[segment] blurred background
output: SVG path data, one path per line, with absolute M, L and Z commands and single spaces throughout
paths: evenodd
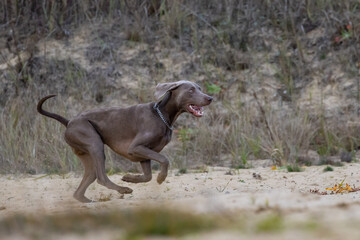
M 49 94 L 58 94 L 56 98 L 46 102 L 44 108 L 70 119 L 85 110 L 101 107 L 122 106 L 154 101 L 153 92 L 157 83 L 186 79 L 199 83 L 207 93 L 215 97 L 215 101 L 206 110 L 205 116 L 198 120 L 184 113 L 177 122 L 172 141 L 163 152 L 171 159 L 172 168 L 188 169 L 208 165 L 241 168 L 251 167 L 251 160 L 267 159 L 274 165 L 283 166 L 314 165 L 333 162 L 335 157 L 347 162 L 354 161 L 360 142 L 359 102 L 360 98 L 360 55 L 359 48 L 360 20 L 359 1 L 295 0 L 201 0 L 197 1 L 179 0 L 132 0 L 2 0 L 0 6 L 0 173 L 62 173 L 81 170 L 82 166 L 63 139 L 64 126 L 37 113 L 36 106 L 39 99 Z M 107 150 L 107 170 L 109 174 L 121 171 L 137 171 L 137 166 Z

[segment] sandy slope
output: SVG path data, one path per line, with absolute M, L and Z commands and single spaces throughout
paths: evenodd
M 52 214 L 80 210 L 101 211 L 105 209 L 156 206 L 165 206 L 192 212 L 218 214 L 244 214 L 250 218 L 264 211 L 280 211 L 290 221 L 310 221 L 314 219 L 330 229 L 331 235 L 335 239 L 344 233 L 352 239 L 352 236 L 360 236 L 360 192 L 323 196 L 309 193 L 310 189 L 318 189 L 324 192 L 326 187 L 330 187 L 346 178 L 345 182 L 360 187 L 360 164 L 352 163 L 341 167 L 335 167 L 333 172 L 323 172 L 324 166 L 307 167 L 304 172 L 294 173 L 289 173 L 285 170 L 272 170 L 268 168 L 259 168 L 239 170 L 230 170 L 226 168 L 210 167 L 206 171 L 189 173 L 177 176 L 177 171 L 171 171 L 165 183 L 158 185 L 154 178 L 151 182 L 144 184 L 130 184 L 121 181 L 121 175 L 109 176 L 114 182 L 134 189 L 133 194 L 123 196 L 96 183 L 92 184 L 87 191 L 87 196 L 94 200 L 110 198 L 110 201 L 87 204 L 80 204 L 71 197 L 81 179 L 80 175 L 70 174 L 63 176 L 54 175 L 46 176 L 24 176 L 4 175 L 0 179 L 0 219 L 15 213 L 43 213 Z M 253 173 L 259 174 L 262 179 L 254 179 Z M 213 240 L 216 235 L 204 236 Z M 231 233 L 227 232 L 229 238 L 231 239 Z M 239 238 L 238 233 L 233 236 Z

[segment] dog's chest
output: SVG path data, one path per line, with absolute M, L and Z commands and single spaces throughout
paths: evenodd
M 167 131 L 164 135 L 159 136 L 159 138 L 154 141 L 151 145 L 152 145 L 151 148 L 152 149 L 157 152 L 159 152 L 171 141 L 172 133 L 171 131 Z

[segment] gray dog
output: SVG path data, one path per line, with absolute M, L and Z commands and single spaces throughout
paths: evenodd
M 177 82 L 158 84 L 156 88 L 155 95 L 157 102 L 136 105 L 124 108 L 116 107 L 92 110 L 82 113 L 70 121 L 59 115 L 42 110 L 42 104 L 48 99 L 56 95 L 50 95 L 40 100 L 37 106 L 38 113 L 57 120 L 66 126 L 65 137 L 65 141 L 72 147 L 73 151 L 81 160 L 84 166 L 85 170 L 83 178 L 78 188 L 74 194 L 74 198 L 82 202 L 91 202 L 84 194 L 89 185 L 97 179 L 98 183 L 123 194 L 131 193 L 132 189 L 119 186 L 111 181 L 107 176 L 105 170 L 105 165 L 104 144 L 108 145 L 115 152 L 134 162 L 140 162 L 143 171 L 143 175 L 137 175 L 127 174 L 121 180 L 134 183 L 145 182 L 152 180 L 151 165 L 151 160 L 157 161 L 160 164 L 161 168 L 156 181 L 160 184 L 166 179 L 168 170 L 169 162 L 167 158 L 159 153 L 171 140 L 173 125 L 179 115 L 184 112 L 188 112 L 197 117 L 203 116 L 203 106 L 209 105 L 213 98 L 203 93 L 198 85 L 189 81 L 182 80 Z

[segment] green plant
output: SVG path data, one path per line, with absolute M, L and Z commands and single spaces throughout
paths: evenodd
M 249 157 L 249 152 L 244 149 L 242 149 L 240 157 L 241 161 L 240 165 L 245 167 L 246 165 L 247 167 L 248 155 Z
M 304 171 L 302 168 L 297 165 L 287 165 L 286 167 L 288 172 L 300 172 Z
M 206 89 L 209 94 L 219 94 L 221 90 L 221 87 L 213 83 L 209 84 L 208 82 L 205 82 Z
M 180 128 L 182 129 L 178 130 L 178 138 L 182 143 L 184 146 L 185 147 L 186 147 L 186 143 L 190 140 L 192 135 L 193 135 L 193 130 L 190 128 Z
M 261 143 L 259 136 L 258 136 L 254 139 L 250 138 L 246 141 L 250 150 L 253 154 L 255 158 L 259 158 L 263 157 L 261 155 L 262 152 L 261 151 L 261 146 L 260 141 Z
M 259 232 L 275 232 L 280 231 L 284 229 L 284 222 L 283 218 L 279 215 L 270 215 L 265 218 L 259 221 L 256 226 L 256 230 Z
M 74 211 L 61 214 L 46 215 L 42 214 L 34 215 L 12 215 L 1 219 L 0 224 L 0 234 L 15 233 L 30 237 L 35 235 L 39 238 L 46 238 L 50 235 L 65 234 L 75 234 L 80 236 L 86 232 L 108 229 L 114 230 L 117 234 L 122 239 L 133 239 L 155 237 L 163 236 L 164 237 L 180 237 L 188 234 L 192 234 L 212 229 L 215 229 L 221 226 L 221 222 L 212 217 L 208 217 L 170 209 L 162 208 L 144 208 L 142 209 L 136 209 L 105 211 L 97 213 L 85 212 L 87 211 L 79 212 Z M 103 201 L 107 201 L 111 196 L 107 195 L 103 197 Z M 120 233 L 116 232 L 121 229 Z
M 187 169 L 185 168 L 180 168 L 178 171 L 179 174 L 186 174 L 187 173 Z
M 333 171 L 334 170 L 331 166 L 327 166 L 322 170 L 325 172 Z

